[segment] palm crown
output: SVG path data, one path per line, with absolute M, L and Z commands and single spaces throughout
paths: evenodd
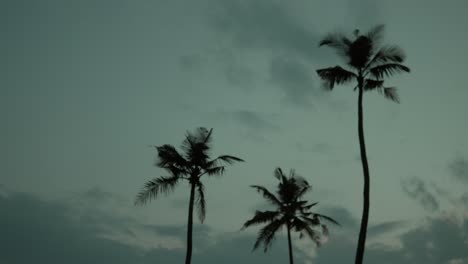
M 319 246 L 321 242 L 321 235 L 328 235 L 328 230 L 323 221 L 327 221 L 338 225 L 338 222 L 327 216 L 311 212 L 310 209 L 318 203 L 310 203 L 302 199 L 306 193 L 311 190 L 311 187 L 305 179 L 295 174 L 294 170 L 291 170 L 289 177 L 285 176 L 280 167 L 274 171 L 274 175 L 279 181 L 275 195 L 262 186 L 252 185 L 251 187 L 255 189 L 270 203 L 277 208 L 273 211 L 256 211 L 254 217 L 244 223 L 243 229 L 253 225 L 262 224 L 266 224 L 259 232 L 258 237 L 254 245 L 253 250 L 257 249 L 263 242 L 265 251 L 267 251 L 277 232 L 284 226 L 293 231 L 300 232 L 300 238 L 307 236 L 315 242 Z
M 384 25 L 379 25 L 370 30 L 367 34 L 360 34 L 358 30 L 354 30 L 354 38 L 351 39 L 340 33 L 335 33 L 329 34 L 318 44 L 321 46 L 328 46 L 334 49 L 342 57 L 346 60 L 349 69 L 339 66 L 331 67 L 317 70 L 318 75 L 325 82 L 327 89 L 333 89 L 335 85 L 346 84 L 354 80 L 358 81 L 358 85 L 354 88 L 362 87 L 366 91 L 376 90 L 383 94 L 386 98 L 399 103 L 399 98 L 395 87 L 384 87 L 384 83 L 383 78 L 391 76 L 397 73 L 406 72 L 410 72 L 409 68 L 401 64 L 405 59 L 405 55 L 402 49 L 395 45 L 379 45 L 383 35 Z
M 160 146 L 156 146 L 158 154 L 158 158 L 155 165 L 165 170 L 169 175 L 160 177 L 149 181 L 145 184 L 143 189 L 139 192 L 134 203 L 140 205 L 145 204 L 148 200 L 157 198 L 161 193 L 166 194 L 172 191 L 177 184 L 182 180 L 187 180 L 191 184 L 196 185 L 196 204 L 200 221 L 204 221 L 206 210 L 206 206 L 204 194 L 204 186 L 200 179 L 204 175 L 211 176 L 224 174 L 225 169 L 225 165 L 243 161 L 242 159 L 228 155 L 221 155 L 214 159 L 210 159 L 212 129 L 208 130 L 202 127 L 193 132 L 187 132 L 186 136 L 181 146 L 183 153 L 179 153 L 174 146 L 167 144 Z

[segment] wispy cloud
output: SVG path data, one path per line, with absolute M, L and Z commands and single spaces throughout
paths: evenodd
M 244 49 L 256 49 L 280 51 L 283 53 L 293 53 L 310 59 L 322 56 L 318 49 L 317 43 L 320 37 L 310 26 L 305 26 L 295 19 L 294 15 L 289 12 L 282 2 L 262 0 L 250 1 L 236 1 L 222 0 L 220 1 L 214 1 L 213 8 L 214 12 L 210 18 L 210 23 L 216 31 L 222 34 L 230 40 L 233 48 Z
M 378 223 L 380 224 L 371 225 L 368 229 L 368 233 L 369 237 L 373 237 L 383 235 L 401 228 L 405 227 L 408 223 L 405 221 L 388 221 L 390 222 Z
M 458 181 L 465 184 L 468 184 L 468 160 L 463 157 L 460 156 L 456 158 L 451 162 L 450 162 L 448 167 L 450 172 L 451 172 L 452 177 Z
M 276 85 L 281 88 L 285 101 L 294 106 L 308 107 L 312 105 L 313 97 L 318 95 L 320 90 L 314 83 L 312 65 L 317 59 L 323 60 L 328 58 L 319 49 L 317 44 L 321 36 L 311 26 L 299 21 L 284 2 L 263 0 L 249 1 L 232 1 L 222 0 L 214 2 L 212 9 L 217 11 L 210 13 L 210 24 L 223 44 L 225 51 L 221 54 L 229 54 L 226 69 L 226 75 L 228 82 L 240 87 L 246 87 L 252 83 L 258 73 L 267 75 L 267 85 Z M 246 62 L 241 63 L 234 58 L 246 53 L 255 53 L 258 61 L 258 53 L 262 59 L 267 62 L 267 67 L 263 68 L 262 63 L 256 62 L 257 67 L 254 72 Z
M 439 209 L 439 202 L 434 194 L 430 192 L 426 185 L 424 181 L 416 177 L 415 177 L 401 181 L 401 186 L 405 194 L 406 194 L 411 198 L 419 202 L 423 207 L 425 209 L 429 211 L 435 211 Z
M 200 54 L 190 54 L 188 55 L 183 55 L 179 57 L 179 66 L 184 70 L 195 70 L 200 69 L 200 68 L 202 65 L 202 59 Z
M 286 101 L 295 105 L 311 107 L 313 103 L 313 96 L 318 96 L 320 92 L 316 88 L 311 71 L 311 67 L 292 57 L 284 56 L 277 56 L 272 59 L 269 70 L 271 83 L 280 87 L 285 95 Z M 325 91 L 320 90 L 321 92 Z
M 239 110 L 227 111 L 223 110 L 216 113 L 221 120 L 234 121 L 243 126 L 249 130 L 260 132 L 278 131 L 280 128 L 271 120 L 275 120 L 275 115 L 269 114 L 265 114 L 254 111 L 248 110 Z
M 441 215 L 426 219 L 426 221 L 420 221 L 413 227 L 396 236 L 397 244 L 387 242 L 383 240 L 377 240 L 369 241 L 366 251 L 366 261 L 369 263 L 377 263 L 388 264 L 399 263 L 403 264 L 422 263 L 436 264 L 445 263 L 466 263 L 461 261 L 468 260 L 468 252 L 466 251 L 468 226 L 468 218 L 466 217 L 457 222 L 445 216 Z M 356 242 L 358 240 L 352 238 L 346 233 L 333 234 L 329 242 L 317 251 L 318 252 L 312 263 L 322 264 L 327 263 L 335 264 L 348 262 L 354 258 Z M 405 222 L 387 222 L 368 228 L 375 235 L 381 232 L 387 233 L 401 228 L 406 227 Z

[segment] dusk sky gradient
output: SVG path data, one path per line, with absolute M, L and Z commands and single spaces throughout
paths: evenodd
M 404 0 L 380 1 L 364 0 L 290 1 L 268 0 L 140 0 L 40 0 L 2 0 L 0 6 L 1 53 L 0 156 L 0 263 L 182 263 L 185 251 L 185 230 L 189 188 L 183 183 L 169 196 L 160 198 L 143 207 L 133 207 L 134 198 L 147 180 L 163 175 L 163 171 L 153 166 L 157 151 L 150 146 L 166 144 L 180 145 L 187 130 L 202 126 L 213 129 L 213 155 L 230 154 L 247 160 L 229 167 L 223 177 L 206 178 L 207 217 L 203 226 L 196 219 L 193 264 L 236 263 L 285 263 L 287 259 L 287 242 L 283 234 L 278 236 L 270 252 L 251 252 L 257 229 L 239 231 L 243 223 L 266 204 L 249 185 L 274 186 L 273 170 L 279 166 L 286 170 L 293 168 L 314 187 L 308 199 L 320 202 L 317 211 L 331 216 L 343 224 L 342 228 L 332 228 L 328 243 L 317 249 L 311 242 L 294 238 L 295 256 L 299 264 L 351 263 L 354 257 L 362 205 L 362 175 L 357 134 L 357 95 L 352 86 L 338 86 L 331 92 L 323 90 L 315 70 L 343 63 L 331 49 L 318 47 L 318 42 L 326 33 L 339 30 L 349 34 L 356 28 L 365 31 L 378 24 L 386 24 L 384 43 L 398 45 L 408 54 L 405 63 L 413 71 L 387 79 L 386 84 L 398 88 L 402 104 L 395 104 L 377 93 L 366 93 L 364 100 L 365 130 L 371 177 L 371 208 L 366 263 L 401 263 L 468 264 L 468 91 L 465 77 L 468 66 L 467 0 Z

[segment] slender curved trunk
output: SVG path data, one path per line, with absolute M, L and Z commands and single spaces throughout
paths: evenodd
M 290 230 L 290 226 L 288 222 L 287 227 L 288 243 L 289 252 L 289 256 L 290 264 L 293 264 L 293 256 L 291 240 Z
M 188 217 L 187 242 L 187 248 L 186 255 L 185 264 L 189 264 L 191 263 L 192 249 L 192 240 L 193 220 L 193 210 L 194 204 L 195 184 L 191 182 L 191 187 L 189 205 Z
M 367 156 L 366 152 L 364 135 L 363 118 L 363 95 L 364 91 L 363 86 L 363 79 L 360 75 L 359 82 L 358 113 L 358 128 L 359 140 L 361 159 L 363 170 L 364 181 L 363 200 L 363 209 L 360 229 L 356 255 L 355 262 L 357 264 L 362 264 L 364 256 L 365 246 L 367 230 L 369 214 L 370 198 L 370 180 L 368 164 Z

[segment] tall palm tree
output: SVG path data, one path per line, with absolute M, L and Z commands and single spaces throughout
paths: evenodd
M 232 164 L 236 162 L 243 162 L 240 158 L 228 155 L 221 155 L 214 159 L 210 159 L 211 139 L 213 129 L 199 128 L 194 133 L 188 132 L 181 146 L 183 153 L 179 153 L 174 146 L 166 144 L 161 146 L 157 146 L 158 157 L 156 166 L 165 170 L 170 175 L 156 178 L 147 182 L 136 197 L 135 204 L 140 205 L 146 204 L 149 200 L 158 198 L 160 194 L 167 194 L 174 190 L 177 184 L 184 180 L 188 181 L 190 187 L 190 191 L 188 217 L 186 264 L 191 264 L 192 246 L 193 212 L 195 202 L 196 203 L 199 219 L 202 223 L 205 219 L 206 207 L 204 191 L 204 186 L 201 181 L 201 177 L 205 175 L 210 176 L 218 176 L 224 173 L 226 164 Z
M 319 247 L 321 243 L 321 235 L 329 236 L 327 226 L 322 222 L 327 221 L 339 225 L 337 221 L 327 216 L 321 214 L 310 212 L 310 209 L 318 203 L 309 203 L 302 198 L 307 192 L 311 190 L 311 187 L 305 179 L 296 175 L 293 169 L 287 178 L 280 167 L 274 170 L 274 175 L 279 181 L 275 195 L 262 186 L 252 185 L 251 187 L 255 189 L 270 203 L 277 208 L 273 211 L 256 211 L 253 218 L 245 222 L 242 228 L 243 229 L 253 225 L 266 224 L 259 232 L 253 250 L 257 249 L 263 242 L 265 253 L 274 239 L 276 232 L 280 231 L 283 226 L 286 226 L 288 241 L 289 259 L 291 264 L 293 264 L 293 256 L 291 240 L 291 231 L 300 232 L 300 239 L 305 235 L 312 239 Z
M 356 81 L 357 85 L 354 90 L 358 89 L 358 133 L 362 166 L 363 167 L 364 185 L 363 196 L 364 196 L 362 217 L 355 261 L 356 264 L 361 264 L 363 260 L 369 213 L 370 187 L 370 179 L 364 135 L 363 118 L 363 93 L 369 91 L 377 91 L 383 94 L 385 98 L 395 102 L 399 102 L 399 98 L 395 87 L 384 87 L 384 77 L 389 77 L 397 73 L 406 72 L 410 72 L 409 68 L 401 64 L 405 59 L 405 55 L 402 49 L 394 45 L 379 45 L 383 35 L 384 25 L 378 25 L 365 34 L 360 34 L 359 30 L 354 30 L 354 38 L 351 39 L 340 33 L 329 34 L 318 44 L 321 46 L 327 46 L 336 50 L 338 54 L 345 59 L 347 64 L 345 67 L 337 66 L 317 70 L 318 74 L 325 84 L 328 89 L 332 90 L 335 85 L 346 84 Z

